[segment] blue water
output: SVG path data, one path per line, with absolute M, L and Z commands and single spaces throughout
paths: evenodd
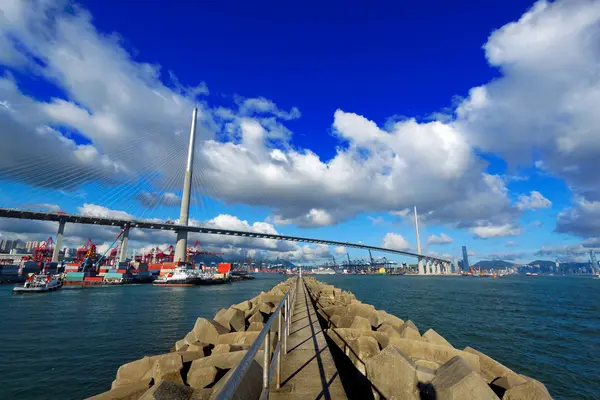
M 166 352 L 192 328 L 196 317 L 210 317 L 222 308 L 255 296 L 262 290 L 267 290 L 283 279 L 281 275 L 260 275 L 257 280 L 209 287 L 183 288 L 160 288 L 144 285 L 82 290 L 67 290 L 41 295 L 18 296 L 10 294 L 11 286 L 0 286 L 2 313 L 0 320 L 0 399 L 78 399 L 107 390 L 119 365 L 146 355 Z M 493 279 L 430 277 L 354 276 L 320 276 L 319 279 L 354 292 L 359 299 L 405 319 L 412 319 L 422 332 L 431 327 L 457 347 L 471 346 L 495 358 L 516 371 L 542 380 L 556 399 L 600 399 L 600 281 L 588 278 L 538 277 L 513 277 Z

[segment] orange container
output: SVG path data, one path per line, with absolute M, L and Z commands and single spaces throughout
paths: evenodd
M 220 273 L 224 274 L 230 272 L 231 268 L 231 264 L 229 263 L 219 263 L 218 266 L 218 273 Z

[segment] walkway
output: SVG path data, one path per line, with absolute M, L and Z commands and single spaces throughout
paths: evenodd
M 304 283 L 301 281 L 295 301 L 288 341 L 288 352 L 282 359 L 282 384 L 280 389 L 270 389 L 269 399 L 346 399 L 347 397 L 343 387 L 336 367 L 317 317 L 316 311 L 313 306 Z

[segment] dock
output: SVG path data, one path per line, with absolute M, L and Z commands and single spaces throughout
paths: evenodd
M 269 399 L 343 399 L 347 398 L 338 372 L 317 317 L 317 314 L 303 281 L 301 281 L 294 304 L 288 341 L 288 353 L 282 357 L 281 389 L 270 388 Z

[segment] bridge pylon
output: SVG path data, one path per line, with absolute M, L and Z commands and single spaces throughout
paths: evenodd
M 194 152 L 195 142 L 197 112 L 197 108 L 194 108 L 192 118 L 188 153 L 187 158 L 187 164 L 184 179 L 184 184 L 181 204 L 179 224 L 188 226 L 190 203 Z M 177 239 L 174 258 L 174 262 L 186 262 L 187 238 L 188 234 L 187 230 L 181 230 L 177 232 Z

